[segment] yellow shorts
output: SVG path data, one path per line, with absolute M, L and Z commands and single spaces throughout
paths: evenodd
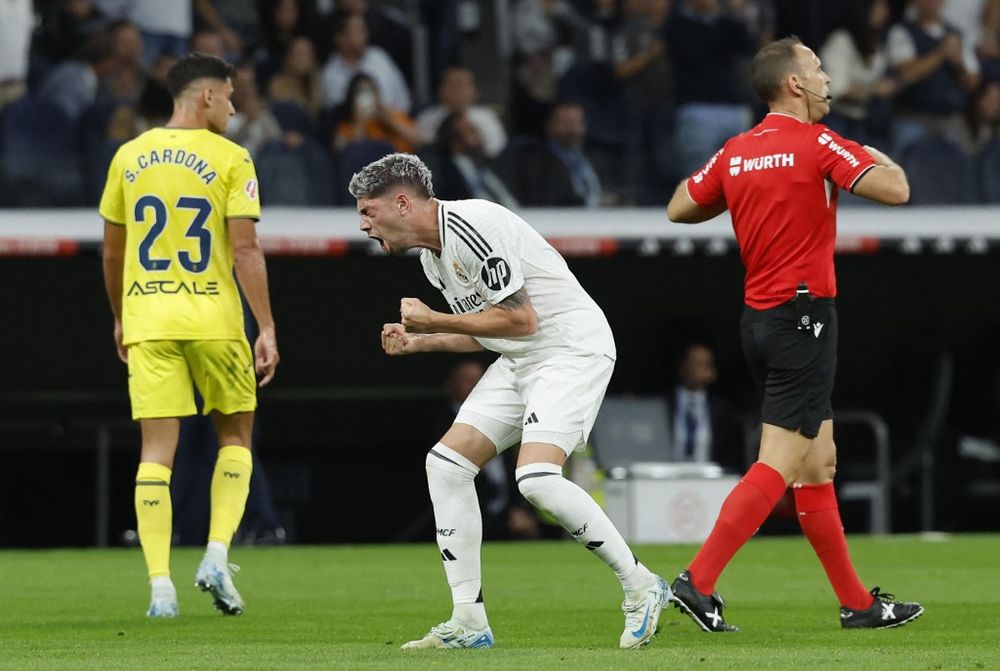
M 223 340 L 179 341 L 163 340 L 134 343 L 128 347 L 128 364 L 129 388 L 133 419 L 175 417 L 195 415 L 194 385 L 204 398 L 203 414 L 207 414 L 213 410 L 226 414 L 256 410 L 256 383 L 253 359 L 249 345 L 245 340 Z

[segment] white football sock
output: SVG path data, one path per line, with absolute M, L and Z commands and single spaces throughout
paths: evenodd
M 434 511 L 437 541 L 455 606 L 453 616 L 467 624 L 479 627 L 487 626 L 485 609 L 482 603 L 481 572 L 482 519 L 474 482 L 479 469 L 473 462 L 441 443 L 437 443 L 429 452 L 426 459 L 428 485 Z
M 228 561 L 228 550 L 227 546 L 220 542 L 216 541 L 208 541 L 206 548 L 206 555 L 212 557 L 216 562 L 225 563 Z
M 638 589 L 652 583 L 652 574 L 636 559 L 623 538 L 607 516 L 588 493 L 574 483 L 562 477 L 562 467 L 549 463 L 533 463 L 516 469 L 515 476 L 519 489 L 526 499 L 536 507 L 551 514 L 575 539 L 599 557 L 614 570 L 625 589 Z
M 170 590 L 175 589 L 170 576 L 155 576 L 150 579 L 150 584 L 153 591 L 162 590 Z

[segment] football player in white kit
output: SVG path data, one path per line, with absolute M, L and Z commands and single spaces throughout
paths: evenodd
M 400 323 L 385 324 L 381 334 L 382 347 L 389 356 L 434 351 L 469 352 L 487 349 L 500 354 L 460 409 L 453 425 L 426 456 L 426 473 L 435 516 L 438 543 L 454 603 L 451 619 L 433 627 L 425 637 L 405 644 L 402 648 L 473 648 L 494 646 L 481 589 L 482 520 L 473 480 L 482 466 L 509 447 L 521 443 L 515 474 L 518 489 L 534 506 L 552 515 L 580 543 L 611 567 L 624 587 L 625 628 L 619 642 L 621 648 L 636 648 L 649 642 L 657 630 L 660 611 L 671 596 L 667 584 L 638 561 L 608 517 L 585 491 L 561 475 L 567 456 L 585 444 L 612 374 L 616 353 L 612 332 L 603 312 L 578 282 L 559 253 L 515 213 L 485 200 L 441 201 L 434 198 L 430 172 L 420 159 L 410 154 L 391 154 L 367 166 L 352 177 L 349 188 L 357 200 L 361 230 L 388 252 L 396 255 L 418 247 L 425 274 L 444 296 L 451 313 L 436 312 L 415 298 L 401 298 Z

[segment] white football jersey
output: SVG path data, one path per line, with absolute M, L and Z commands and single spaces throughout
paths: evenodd
M 442 248 L 440 255 L 423 248 L 420 256 L 424 271 L 430 282 L 441 290 L 452 312 L 456 314 L 479 312 L 498 304 L 523 287 L 537 313 L 538 327 L 534 335 L 514 338 L 476 338 L 484 348 L 503 354 L 526 355 L 553 348 L 605 355 L 615 360 L 616 352 L 612 331 L 602 310 L 581 286 L 560 254 L 539 234 L 517 215 L 504 207 L 485 200 L 474 199 L 458 201 L 439 201 L 439 232 Z

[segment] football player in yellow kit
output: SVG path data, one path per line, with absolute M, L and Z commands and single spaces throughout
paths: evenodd
M 120 147 L 111 164 L 100 207 L 104 225 L 104 279 L 114 315 L 114 337 L 119 356 L 127 365 L 133 418 L 141 423 L 142 449 L 134 493 L 138 530 L 152 586 L 149 617 L 172 617 L 178 614 L 176 591 L 168 569 L 173 521 L 169 485 L 181 418 L 195 413 L 194 386 L 204 398 L 204 413 L 212 416 L 221 446 L 211 484 L 211 518 L 207 550 L 196 574 L 196 585 L 211 594 L 216 607 L 226 615 L 242 614 L 245 604 L 232 582 L 227 549 L 243 515 L 251 473 L 251 438 L 257 387 L 271 381 L 279 358 L 269 298 L 265 260 L 254 229 L 260 215 L 259 192 L 254 166 L 246 149 L 222 137 L 233 111 L 232 65 L 204 54 L 189 54 L 169 70 L 166 83 L 174 99 L 174 113 L 165 127 L 152 129 Z M 244 334 L 242 308 L 233 268 L 261 331 L 252 352 Z

